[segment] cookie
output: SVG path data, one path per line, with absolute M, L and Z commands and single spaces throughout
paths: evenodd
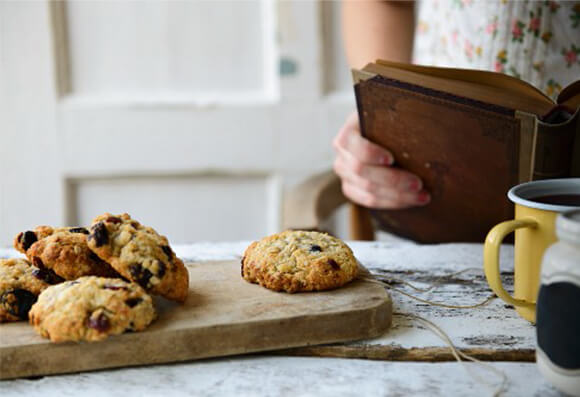
M 142 225 L 127 214 L 117 215 L 117 216 L 107 213 L 97 217 L 93 221 L 88 238 L 88 247 L 102 259 L 111 264 L 114 269 L 127 279 L 137 283 L 151 293 L 156 294 L 175 301 L 182 302 L 186 299 L 189 287 L 189 274 L 183 262 L 178 258 L 170 247 L 167 238 L 158 234 L 154 229 Z
M 305 291 L 315 291 L 332 289 L 342 286 L 355 278 L 357 274 L 357 262 L 350 248 L 339 239 L 324 233 L 301 231 L 287 231 L 272 235 L 250 245 L 243 255 L 241 272 L 244 279 L 275 291 L 285 291 L 291 293 Z
M 93 252 L 89 248 L 87 244 L 87 237 L 85 234 L 72 232 L 67 230 L 56 232 L 47 237 L 41 239 L 36 242 L 27 250 L 26 255 L 34 264 L 40 268 L 45 267 L 52 270 L 61 277 L 67 280 L 73 280 L 81 277 L 90 275 L 104 277 L 117 278 L 121 277 L 109 264 L 102 260 Z
M 49 269 L 66 280 L 73 280 L 77 278 L 90 275 L 115 278 L 121 277 L 109 264 L 102 260 L 88 248 L 87 241 L 88 229 L 81 227 L 55 228 L 48 226 L 41 226 L 31 231 L 27 231 L 19 234 L 15 239 L 14 244 L 15 248 L 25 253 L 30 261 L 37 267 Z
M 55 278 L 53 274 L 33 266 L 27 261 L 23 259 L 0 259 L 0 322 L 9 322 L 23 320 L 27 319 L 30 308 L 37 300 L 38 295 L 52 284 L 62 281 L 62 279 Z
M 49 226 L 39 226 L 33 230 L 29 230 L 24 232 L 19 233 L 15 238 L 13 244 L 15 249 L 22 253 L 26 254 L 26 251 L 36 242 L 40 239 L 47 237 L 52 234 L 56 231 L 69 230 L 70 228 L 53 228 Z M 71 228 L 74 230 L 80 229 L 84 229 L 82 228 Z
M 130 283 L 120 279 L 116 279 L 87 276 L 72 281 L 68 281 L 48 288 L 43 291 L 29 313 L 29 321 L 40 335 L 54 342 L 79 341 L 100 341 L 110 336 L 132 331 L 140 331 L 144 329 L 155 319 L 156 315 L 152 299 L 141 287 L 134 283 Z

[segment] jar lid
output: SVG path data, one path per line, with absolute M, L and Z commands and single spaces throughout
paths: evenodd
M 556 233 L 559 239 L 564 240 L 571 243 L 580 244 L 580 210 L 576 209 L 576 210 L 567 211 L 562 213 L 557 217 L 556 224 Z

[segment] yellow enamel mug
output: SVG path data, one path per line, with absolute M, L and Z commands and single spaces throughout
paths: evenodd
M 503 222 L 491 229 L 486 238 L 484 249 L 484 270 L 488 283 L 493 291 L 506 302 L 515 306 L 518 313 L 524 318 L 535 324 L 536 316 L 536 300 L 539 287 L 540 269 L 543 255 L 546 249 L 556 241 L 555 228 L 555 221 L 558 214 L 564 211 L 580 208 L 580 178 L 565 178 L 563 179 L 541 180 L 521 184 L 514 187 L 508 192 L 508 197 L 515 205 L 515 219 Z M 503 287 L 500 277 L 499 262 L 499 254 L 500 246 L 505 236 L 515 231 L 514 256 L 514 296 L 510 295 Z

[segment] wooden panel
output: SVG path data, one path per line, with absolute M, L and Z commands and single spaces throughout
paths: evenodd
M 239 261 L 188 264 L 190 275 L 190 294 L 184 305 L 157 300 L 159 318 L 144 332 L 124 334 L 96 343 L 68 343 L 55 345 L 35 334 L 31 326 L 23 322 L 0 324 L 0 379 L 81 371 L 135 365 L 170 362 L 277 349 L 374 337 L 383 333 L 390 326 L 392 304 L 389 296 L 380 285 L 358 280 L 338 290 L 313 293 L 290 294 L 273 292 L 241 279 Z
M 322 98 L 320 75 L 322 70 L 319 2 L 278 2 L 274 0 L 254 1 L 154 2 L 82 2 L 72 1 L 0 2 L 0 69 L 0 131 L 0 189 L 0 246 L 9 246 L 15 233 L 39 224 L 59 225 L 68 222 L 65 180 L 96 175 L 202 174 L 212 170 L 227 174 L 275 175 L 285 186 L 290 179 L 301 180 L 311 173 L 330 168 L 333 156 L 330 142 L 354 103 L 350 94 L 349 101 Z M 280 57 L 296 62 L 294 73 L 278 76 Z M 271 229 L 276 216 L 269 213 L 255 218 Z M 162 45 L 179 56 L 173 57 L 149 47 Z M 167 65 L 168 76 L 177 76 L 178 80 L 162 80 L 159 75 Z M 231 229 L 246 230 L 245 224 L 232 224 Z M 207 65 L 213 65 L 211 77 L 207 77 Z M 197 51 L 205 56 L 201 59 L 193 59 Z M 238 197 L 235 188 L 227 195 Z M 266 211 L 274 210 L 274 204 L 268 204 Z
M 319 2 L 313 1 L 278 1 L 278 28 L 280 63 L 280 89 L 283 100 L 290 101 L 299 101 L 303 104 L 305 100 L 320 99 L 322 87 L 321 75 L 323 71 L 321 67 L 321 45 L 319 25 Z
M 324 85 L 324 90 L 326 94 L 338 94 L 352 96 L 353 92 L 351 72 L 346 60 L 341 31 L 341 2 L 333 1 L 321 1 L 322 45 L 324 67 L 321 69 L 325 72 L 323 77 Z
M 67 208 L 69 209 L 67 224 L 74 225 L 88 225 L 95 216 L 104 212 L 119 213 L 128 212 L 132 217 L 166 235 L 172 243 L 180 243 L 196 241 L 211 241 L 248 240 L 277 231 L 279 227 L 278 216 L 279 201 L 277 180 L 264 175 L 200 175 L 144 176 L 105 178 L 80 178 L 70 180 Z
M 126 98 L 137 97 L 224 96 L 240 94 L 265 93 L 271 90 L 271 76 L 274 72 L 274 63 L 264 61 L 274 56 L 267 40 L 274 40 L 274 32 L 268 11 L 270 0 L 259 1 L 227 1 L 213 2 L 205 1 L 187 2 L 183 1 L 153 2 L 88 2 L 72 1 L 67 3 L 66 19 L 71 70 L 71 84 L 73 93 L 80 96 L 95 95 Z
M 53 105 L 56 91 L 53 72 L 51 37 L 49 33 L 48 1 L 0 1 L 0 158 L 0 188 L 2 196 L 0 210 L 0 246 L 9 246 L 16 233 L 35 224 L 51 224 L 57 222 L 61 214 L 61 186 L 58 177 L 58 158 L 56 151 L 60 144 L 54 122 Z
M 123 109 L 64 106 L 61 114 L 63 137 L 66 144 L 62 147 L 63 167 L 71 173 L 101 173 L 152 170 L 214 169 L 257 170 L 264 172 L 275 170 L 303 170 L 313 173 L 318 170 L 331 168 L 334 153 L 330 142 L 351 109 L 349 105 L 334 103 L 318 107 L 308 103 L 303 105 L 284 106 L 234 107 L 206 109 L 180 108 L 176 109 L 148 108 Z

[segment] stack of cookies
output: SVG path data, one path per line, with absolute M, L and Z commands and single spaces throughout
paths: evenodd
M 187 297 L 189 286 L 189 274 L 183 263 L 174 253 L 165 237 L 160 235 L 152 228 L 142 225 L 127 214 L 113 215 L 107 213 L 94 218 L 91 227 L 55 228 L 44 226 L 18 234 L 14 241 L 15 248 L 26 255 L 27 259 L 0 260 L 0 322 L 15 321 L 28 319 L 38 333 L 54 342 L 75 341 L 96 341 L 128 331 L 142 331 L 157 317 L 150 293 L 183 303 Z

